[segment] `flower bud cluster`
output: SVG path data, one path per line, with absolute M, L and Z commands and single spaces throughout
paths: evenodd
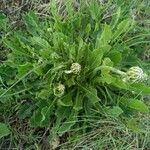
M 133 67 L 129 68 L 129 69 L 126 73 L 126 77 L 122 80 L 126 81 L 139 82 L 141 82 L 147 80 L 148 77 L 147 74 L 145 74 L 141 68 L 137 66 Z
M 58 97 L 64 96 L 63 95 L 65 91 L 65 86 L 63 84 L 59 83 L 55 88 L 54 86 L 53 92 L 54 90 L 54 95 Z
M 77 75 L 78 74 L 81 72 L 81 65 L 78 63 L 72 63 L 71 68 L 70 66 L 70 70 L 66 70 L 65 73 L 68 74 L 72 73 Z

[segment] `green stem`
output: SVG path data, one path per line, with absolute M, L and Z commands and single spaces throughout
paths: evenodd
M 126 76 L 126 73 L 115 68 L 108 66 L 103 66 L 105 65 L 101 66 L 97 68 L 93 71 L 93 75 L 94 75 L 98 72 L 97 71 L 104 69 L 107 69 L 114 73 L 115 73 L 122 76 Z

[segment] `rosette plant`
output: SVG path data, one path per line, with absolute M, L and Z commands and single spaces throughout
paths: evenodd
M 38 17 L 35 13 L 31 12 L 27 13 L 23 18 L 24 28 L 20 30 L 12 32 L 3 38 L 3 43 L 6 48 L 11 50 L 6 59 L 0 66 L 0 75 L 1 79 L 0 92 L 0 100 L 3 105 L 9 103 L 8 108 L 14 106 L 14 102 L 19 104 L 15 111 L 18 117 L 23 120 L 28 119 L 31 127 L 48 127 L 55 133 L 61 135 L 67 132 L 75 126 L 82 126 L 86 124 L 86 119 L 82 120 L 82 116 L 90 117 L 99 116 L 104 117 L 109 116 L 119 118 L 127 125 L 129 120 L 137 112 L 148 112 L 148 108 L 143 101 L 143 95 L 150 93 L 150 87 L 143 82 L 149 78 L 145 71 L 142 70 L 142 74 L 138 75 L 138 71 L 134 72 L 138 67 L 129 72 L 128 69 L 133 65 L 126 65 L 123 63 L 130 54 L 130 50 L 134 50 L 134 47 L 128 46 L 125 42 L 126 38 L 132 36 L 135 23 L 133 19 L 128 16 L 121 20 L 118 15 L 121 9 L 116 10 L 115 15 L 109 18 L 103 16 L 104 8 L 99 6 L 97 2 L 87 2 L 86 7 L 83 3 L 75 9 L 71 2 L 66 0 L 64 14 L 59 13 L 55 0 L 52 0 L 50 7 L 50 15 L 44 18 Z

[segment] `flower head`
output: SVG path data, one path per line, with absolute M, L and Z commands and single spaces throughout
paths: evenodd
M 79 74 L 81 70 L 81 65 L 78 63 L 73 63 L 70 68 L 70 71 L 71 69 L 72 73 L 77 74 Z
M 48 33 L 49 32 L 52 32 L 52 28 L 47 28 Z
M 70 74 L 71 73 L 75 74 L 79 74 L 81 71 L 81 65 L 78 63 L 72 63 L 71 68 L 70 66 L 70 70 L 65 70 L 65 73 Z
M 147 80 L 147 76 L 148 78 L 147 74 L 145 74 L 141 68 L 137 66 L 133 67 L 129 68 L 129 69 L 126 73 L 126 78 L 125 76 L 124 81 L 128 81 L 139 82 L 146 80 Z
M 55 88 L 54 86 L 53 92 L 54 90 L 54 95 L 58 97 L 60 97 L 64 94 L 65 90 L 65 86 L 64 85 L 59 83 Z

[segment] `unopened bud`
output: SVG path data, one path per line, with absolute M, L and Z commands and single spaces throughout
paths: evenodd
M 126 73 L 126 78 L 125 76 L 124 81 L 130 81 L 137 82 L 141 82 L 148 79 L 146 78 L 148 77 L 147 74 L 145 74 L 141 68 L 137 66 L 134 67 L 131 67 Z
M 65 86 L 64 85 L 59 83 L 58 86 L 54 87 L 53 92 L 54 90 L 54 95 L 60 97 L 64 94 L 65 90 Z
M 78 63 L 73 63 L 70 68 L 72 72 L 72 73 L 77 74 L 79 74 L 81 70 L 81 65 Z

